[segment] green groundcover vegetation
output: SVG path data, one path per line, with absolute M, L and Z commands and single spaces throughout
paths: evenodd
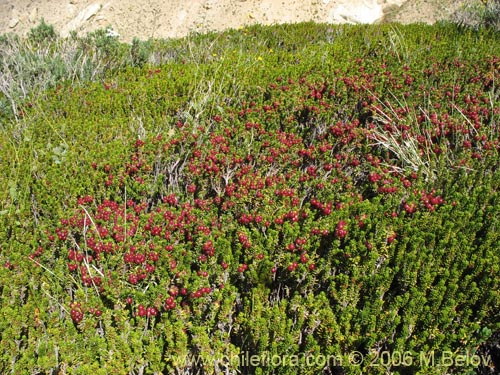
M 500 106 L 500 38 L 498 32 L 479 28 L 475 30 L 451 24 L 419 25 L 334 26 L 306 23 L 294 25 L 257 26 L 172 40 L 137 41 L 124 46 L 104 30 L 82 38 L 59 39 L 48 25 L 42 25 L 25 40 L 9 35 L 3 36 L 0 147 L 0 374 L 455 374 L 494 373 L 500 325 Z

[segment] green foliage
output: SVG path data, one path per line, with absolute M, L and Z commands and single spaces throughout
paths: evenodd
M 122 43 L 103 29 L 80 39 L 51 40 L 49 51 L 71 44 L 82 62 L 77 86 L 67 79 L 66 62 L 57 65 L 64 71 L 56 74 L 51 53 L 40 59 L 50 67 L 39 72 L 49 84 L 37 86 L 23 66 L 2 54 L 5 72 L 16 71 L 11 82 L 31 82 L 32 97 L 3 92 L 17 116 L 5 116 L 0 129 L 0 244 L 1 342 L 0 373 L 34 373 L 317 374 L 322 372 L 358 374 L 469 373 L 479 366 L 451 361 L 494 339 L 499 327 L 499 174 L 498 87 L 500 52 L 498 35 L 485 30 L 465 30 L 453 24 L 425 25 L 336 26 L 307 23 L 232 30 L 174 40 Z M 1 42 L 21 47 L 19 38 L 7 37 Z M 19 49 L 21 58 L 33 54 L 35 50 Z M 106 68 L 93 75 L 95 64 Z
M 500 1 L 496 0 L 482 0 L 481 2 L 477 1 L 472 1 L 464 4 L 460 10 L 453 16 L 455 22 L 462 26 L 477 28 L 490 28 L 494 30 L 500 30 Z
M 38 27 L 33 28 L 25 40 L 11 33 L 0 37 L 0 69 L 2 76 L 0 83 L 0 105 L 2 109 L 1 118 L 5 120 L 14 118 L 18 119 L 22 113 L 19 106 L 29 100 L 33 101 L 44 95 L 46 90 L 62 83 L 67 82 L 73 85 L 90 81 L 102 81 L 110 74 L 130 65 L 140 67 L 149 62 L 152 51 L 152 42 L 144 42 L 134 41 L 131 46 L 119 42 L 118 37 L 110 28 L 98 30 L 79 39 L 75 34 L 68 38 L 59 38 L 55 32 L 53 26 L 48 25 L 43 20 Z
M 131 64 L 134 66 L 139 66 L 137 67 L 143 66 L 149 62 L 150 57 L 153 53 L 153 41 L 149 40 L 150 41 L 142 41 L 137 38 L 134 38 L 131 47 L 130 46 Z
M 53 41 L 57 38 L 57 34 L 55 31 L 53 26 L 46 23 L 44 19 L 42 19 L 39 25 L 31 29 L 28 35 L 28 41 L 36 44 L 47 43 Z

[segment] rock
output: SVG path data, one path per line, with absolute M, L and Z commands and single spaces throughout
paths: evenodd
M 357 1 L 351 1 L 346 4 L 339 4 L 332 8 L 330 12 L 330 21 L 333 23 L 351 23 L 372 24 L 383 17 L 383 7 L 375 0 L 359 0 Z
M 101 4 L 97 3 L 90 5 L 83 10 L 77 17 L 77 18 L 81 18 L 82 21 L 87 21 L 94 16 L 95 16 L 100 9 L 101 8 Z
M 36 7 L 34 7 L 31 11 L 28 17 L 29 22 L 31 23 L 35 23 L 37 19 L 38 15 L 38 8 Z
M 12 29 L 16 27 L 20 21 L 19 18 L 15 17 L 16 18 L 13 18 L 9 21 L 8 26 L 8 27 Z
M 72 31 L 80 29 L 84 24 L 98 13 L 102 6 L 100 3 L 95 3 L 88 6 L 78 13 L 78 15 L 62 28 L 61 33 L 63 36 L 67 36 Z

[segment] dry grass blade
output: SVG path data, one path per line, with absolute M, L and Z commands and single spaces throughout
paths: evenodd
M 374 117 L 375 122 L 385 126 L 390 125 L 392 131 L 387 131 L 379 127 L 372 130 L 371 138 L 375 142 L 371 146 L 379 146 L 391 152 L 401 163 L 403 168 L 409 168 L 415 171 L 421 171 L 425 176 L 427 181 L 436 179 L 435 171 L 432 167 L 432 156 L 429 146 L 433 142 L 429 139 L 429 135 L 421 131 L 414 112 L 411 121 L 415 125 L 411 127 L 424 136 L 426 140 L 422 151 L 421 143 L 417 140 L 416 136 L 409 132 L 404 133 L 400 128 L 394 125 L 394 120 L 398 122 L 404 121 L 390 103 L 384 102 L 377 98 L 383 109 L 375 106 L 377 113 Z M 402 102 L 391 93 L 399 107 L 409 108 L 406 102 Z

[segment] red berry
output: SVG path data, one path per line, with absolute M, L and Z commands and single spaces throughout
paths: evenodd
M 130 276 L 129 274 L 128 280 L 130 283 L 134 285 L 138 283 L 138 279 L 137 275 L 133 274 L 131 274 Z
M 155 307 L 148 307 L 146 311 L 146 315 L 149 317 L 158 315 L 157 314 L 157 311 Z
M 240 273 L 242 273 L 246 271 L 248 267 L 246 264 L 243 264 L 239 266 L 237 270 Z
M 289 272 L 293 272 L 297 267 L 299 265 L 295 262 L 294 262 L 288 266 L 287 269 Z
M 176 286 L 172 286 L 169 290 L 169 295 L 173 297 L 177 296 L 179 292 L 179 288 Z

